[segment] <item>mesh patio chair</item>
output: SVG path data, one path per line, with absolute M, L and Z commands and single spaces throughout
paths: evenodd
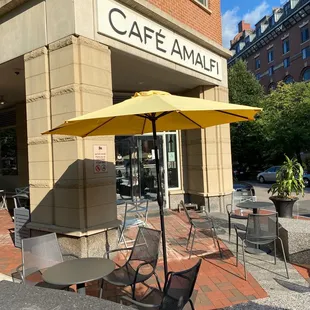
M 188 302 L 189 302 L 192 309 L 194 309 L 194 305 L 191 299 L 201 263 L 200 259 L 197 264 L 196 264 L 190 269 L 178 272 L 169 272 L 166 277 L 163 292 L 157 289 L 153 288 L 149 288 L 148 292 L 144 296 L 140 301 L 133 300 L 126 296 L 121 296 L 121 302 L 124 301 L 128 302 L 134 305 L 141 310 L 147 309 L 174 310 L 179 310 L 183 309 Z
M 234 191 L 232 194 L 232 200 L 231 204 L 227 204 L 226 207 L 227 212 L 228 216 L 228 220 L 229 238 L 229 243 L 231 240 L 231 232 L 232 224 L 231 220 L 233 219 L 242 220 L 246 220 L 248 216 L 246 216 L 248 215 L 243 213 L 244 210 L 235 206 L 239 203 L 251 201 L 255 201 L 254 197 L 250 191 Z M 239 228 L 243 227 L 244 231 L 245 230 L 245 226 L 240 226 L 239 224 Z
M 192 236 L 192 230 L 194 229 L 192 242 L 189 256 L 189 260 L 191 258 L 193 246 L 196 234 L 196 230 L 207 230 L 211 231 L 214 244 L 215 248 L 217 246 L 221 257 L 223 257 L 216 231 L 215 229 L 214 222 L 211 216 L 209 216 L 207 212 L 205 212 L 206 216 L 205 218 L 192 217 L 187 209 L 184 205 L 184 204 L 183 200 L 179 203 L 184 210 L 186 214 L 188 220 L 191 226 L 190 229 L 187 241 L 187 245 L 186 248 L 187 250 L 189 245 L 191 234 Z
M 124 243 L 127 248 L 127 243 L 124 234 L 125 230 L 134 227 L 146 226 L 147 225 L 148 213 L 148 200 L 142 200 L 138 202 L 126 202 L 125 204 L 125 208 L 124 219 L 122 225 L 121 225 L 119 230 L 120 230 L 118 242 L 119 244 L 122 239 Z
M 14 207 L 17 208 L 29 208 L 29 196 L 25 194 L 17 194 L 12 196 L 14 203 Z
M 132 290 L 132 298 L 135 299 L 135 288 L 136 284 L 146 281 L 153 275 L 155 276 L 159 290 L 160 288 L 159 280 L 155 271 L 157 264 L 159 252 L 159 247 L 161 236 L 161 231 L 156 230 L 144 227 L 140 227 L 134 244 L 132 248 L 122 248 L 109 251 L 105 253 L 106 258 L 112 253 L 127 250 L 131 250 L 129 257 L 124 265 L 116 269 L 111 273 L 103 278 L 100 293 L 100 299 L 102 296 L 104 281 L 117 286 L 131 286 Z
M 236 235 L 236 266 L 238 266 L 238 239 L 240 238 L 242 242 L 242 252 L 243 256 L 244 266 L 245 279 L 247 280 L 246 266 L 245 255 L 245 243 L 257 246 L 267 245 L 274 242 L 274 262 L 276 265 L 276 243 L 278 239 L 281 245 L 283 256 L 284 261 L 286 270 L 287 278 L 289 277 L 284 249 L 282 240 L 279 236 L 279 232 L 278 215 L 276 212 L 271 214 L 249 214 L 248 217 L 246 231 L 242 230 L 240 231 L 237 224 L 235 225 Z
M 64 261 L 64 256 L 69 256 L 77 258 L 77 256 L 70 254 L 62 254 L 57 239 L 56 233 L 50 233 L 42 236 L 22 239 L 22 264 L 17 267 L 17 271 L 20 275 L 23 284 L 27 284 L 32 285 L 58 289 L 63 289 L 67 287 L 52 285 L 44 282 L 41 276 L 42 272 L 43 271 L 48 268 Z

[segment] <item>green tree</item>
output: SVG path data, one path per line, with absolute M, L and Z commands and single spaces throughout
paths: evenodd
M 264 151 L 262 147 L 264 138 L 260 126 L 255 122 L 240 122 L 231 125 L 231 138 L 232 156 L 233 162 L 238 163 L 241 165 L 252 168 L 262 166 L 264 163 Z M 262 100 L 264 96 L 264 92 L 262 87 L 251 72 L 247 71 L 247 66 L 245 62 L 240 60 L 236 64 L 229 68 L 228 73 L 229 97 L 229 102 L 237 104 L 260 107 Z
M 277 88 L 268 95 L 267 95 L 263 101 L 263 112 L 257 124 L 262 128 L 263 133 L 266 138 L 265 144 L 270 151 L 269 155 L 274 161 L 278 160 L 285 154 L 290 157 L 296 156 L 297 160 L 301 163 L 301 159 L 300 155 L 301 151 L 306 151 L 310 149 L 310 128 L 309 124 L 310 110 L 310 84 L 303 82 L 289 84 L 279 83 Z

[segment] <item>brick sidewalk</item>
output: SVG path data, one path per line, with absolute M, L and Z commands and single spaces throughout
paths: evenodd
M 243 267 L 240 263 L 238 267 L 235 266 L 235 258 L 233 255 L 221 241 L 220 244 L 225 258 L 221 261 L 218 251 L 214 248 L 212 238 L 202 233 L 198 233 L 194 246 L 192 259 L 188 260 L 188 253 L 186 249 L 186 240 L 189 229 L 189 224 L 187 224 L 183 213 L 171 212 L 165 218 L 166 226 L 168 257 L 168 262 L 169 270 L 177 271 L 189 268 L 197 262 L 197 255 L 203 259 L 200 271 L 197 280 L 193 297 L 196 309 L 217 309 L 250 300 L 266 297 L 267 293 L 263 290 L 257 281 L 249 274 L 248 281 L 243 281 Z M 20 249 L 15 248 L 12 240 L 10 236 L 10 230 L 15 228 L 10 216 L 6 211 L 0 210 L 0 273 L 10 275 L 21 262 L 21 256 Z M 117 295 L 124 295 L 124 290 L 106 285 L 105 290 L 105 297 L 116 302 L 118 299 Z M 87 284 L 87 294 L 97 296 L 99 291 L 98 286 L 98 281 Z M 161 228 L 158 216 L 149 216 L 149 225 L 157 229 Z M 163 266 L 162 260 L 160 260 L 157 268 L 161 283 L 164 283 Z M 145 291 L 144 284 L 137 286 L 137 297 Z M 155 285 L 155 279 L 151 278 L 148 282 L 149 285 Z M 131 237 L 136 233 L 132 228 L 129 233 Z M 117 260 L 122 261 L 121 256 Z

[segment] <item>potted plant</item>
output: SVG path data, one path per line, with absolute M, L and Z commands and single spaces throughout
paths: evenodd
M 272 185 L 268 192 L 273 194 L 269 199 L 273 202 L 278 213 L 279 217 L 292 218 L 293 211 L 293 207 L 294 203 L 298 200 L 298 195 L 304 195 L 304 190 L 305 186 L 303 178 L 303 169 L 300 163 L 295 159 L 289 159 L 285 154 L 285 160 L 283 164 L 278 171 L 276 177 L 276 183 Z M 293 192 L 297 196 L 291 196 Z

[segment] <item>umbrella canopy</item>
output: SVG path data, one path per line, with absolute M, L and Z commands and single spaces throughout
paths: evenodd
M 207 100 L 196 98 L 176 96 L 163 91 L 150 91 L 144 92 L 136 93 L 134 97 L 112 106 L 68 120 L 63 124 L 44 133 L 45 134 L 51 134 L 70 135 L 84 137 L 90 136 L 113 135 L 126 135 L 141 134 L 153 132 L 157 183 L 157 199 L 159 207 L 162 236 L 164 270 L 166 275 L 168 270 L 163 205 L 163 197 L 159 164 L 157 138 L 156 131 L 182 130 L 208 127 L 221 124 L 243 121 L 254 120 L 254 115 L 262 109 L 257 108 Z
M 136 93 L 134 97 L 115 105 L 68 120 L 63 124 L 45 133 L 46 134 L 52 134 L 71 135 L 83 137 L 89 136 L 112 135 L 128 135 L 149 133 L 153 131 L 152 122 L 151 118 L 156 118 L 156 131 L 182 130 L 208 127 L 221 124 L 243 121 L 253 120 L 256 113 L 262 109 L 246 106 L 188 97 L 184 97 L 172 95 L 166 92 L 154 91 L 146 92 Z

